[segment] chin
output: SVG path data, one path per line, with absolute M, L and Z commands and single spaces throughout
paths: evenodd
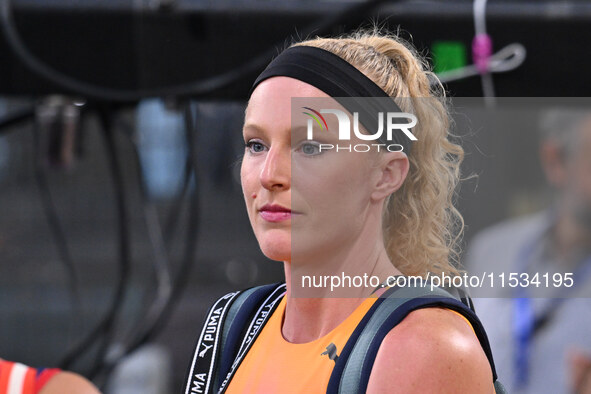
M 279 240 L 265 240 L 259 243 L 261 250 L 266 257 L 272 260 L 279 261 L 291 261 L 291 239 L 281 239 Z

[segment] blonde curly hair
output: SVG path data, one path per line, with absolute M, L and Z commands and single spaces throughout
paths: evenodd
M 449 140 L 451 122 L 444 90 L 436 77 L 430 70 L 427 62 L 421 58 L 413 47 L 397 36 L 384 34 L 375 31 L 361 31 L 339 38 L 317 38 L 293 44 L 318 47 L 338 55 L 362 72 L 379 86 L 396 101 L 403 111 L 414 113 L 419 120 L 412 133 L 419 139 L 413 143 L 409 156 L 410 167 L 408 175 L 401 188 L 385 201 L 383 224 L 384 241 L 389 258 L 400 271 L 407 275 L 448 274 L 459 275 L 459 243 L 464 227 L 463 218 L 454 205 L 454 197 L 460 174 L 460 165 L 464 155 L 463 148 Z

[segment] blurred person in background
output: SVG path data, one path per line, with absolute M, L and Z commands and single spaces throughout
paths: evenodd
M 99 393 L 95 386 L 91 384 L 88 380 L 76 374 L 58 369 L 31 368 L 25 365 L 0 359 L 0 394 L 95 394 Z
M 579 109 L 552 109 L 541 116 L 540 160 L 547 180 L 555 193 L 552 205 L 542 212 L 496 224 L 475 236 L 467 252 L 466 266 L 472 274 L 494 271 L 498 273 L 527 273 L 531 275 L 572 273 L 573 287 L 548 288 L 542 297 L 532 295 L 533 287 L 515 288 L 496 288 L 491 290 L 493 298 L 474 299 L 476 310 L 487 330 L 497 363 L 499 376 L 510 393 L 591 393 L 591 301 L 588 297 L 591 284 L 591 153 L 591 111 Z

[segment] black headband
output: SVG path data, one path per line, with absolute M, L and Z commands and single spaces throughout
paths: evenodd
M 350 112 L 359 112 L 360 122 L 371 132 L 378 129 L 377 112 L 403 112 L 390 96 L 369 78 L 352 65 L 337 55 L 320 48 L 307 46 L 294 46 L 285 50 L 271 62 L 263 72 L 258 76 L 251 89 L 250 94 L 263 81 L 269 78 L 277 76 L 287 76 L 312 85 L 334 98 Z M 385 131 L 379 141 L 386 144 L 393 143 L 402 145 L 405 153 L 409 153 L 411 140 L 400 133 L 394 132 L 390 141 L 386 140 Z M 363 100 L 339 100 L 339 98 L 363 98 Z M 377 98 L 377 100 L 369 100 L 365 98 Z

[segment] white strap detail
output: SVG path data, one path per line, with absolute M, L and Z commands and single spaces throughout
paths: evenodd
M 24 365 L 16 362 L 13 366 L 8 383 L 8 387 L 7 394 L 22 394 L 24 383 L 25 378 L 28 368 L 28 367 Z

